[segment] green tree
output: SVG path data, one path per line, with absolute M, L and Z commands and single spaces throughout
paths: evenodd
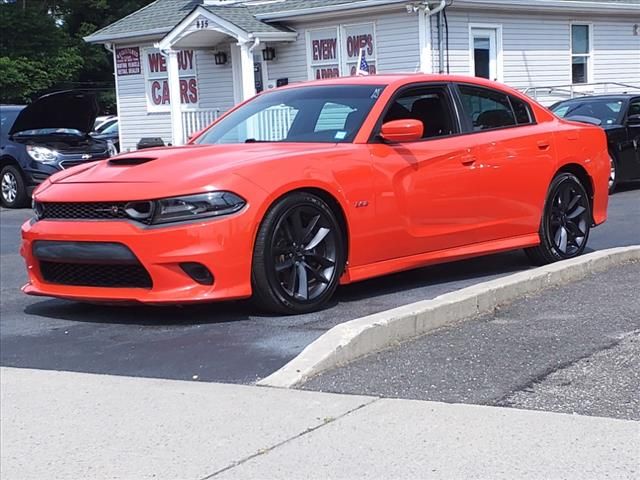
M 22 103 L 59 82 L 75 77 L 82 68 L 83 62 L 78 47 L 60 27 L 47 2 L 21 2 L 13 4 L 0 4 L 0 27 L 4 33 L 0 36 L 0 102 Z
M 0 103 L 24 103 L 48 90 L 73 87 L 96 89 L 100 94 L 99 98 L 106 109 L 115 102 L 115 95 L 112 54 L 102 46 L 87 44 L 82 38 L 149 4 L 153 0 L 18 0 L 14 3 L 0 3 L 0 27 L 2 31 L 0 38 Z
M 99 89 L 98 99 L 104 110 L 115 111 L 115 94 L 113 56 L 101 45 L 95 45 L 84 42 L 83 38 L 141 8 L 149 4 L 153 0 L 62 0 L 62 9 L 65 29 L 71 38 L 75 41 L 84 60 L 84 66 L 75 79 L 83 85 L 89 85 Z

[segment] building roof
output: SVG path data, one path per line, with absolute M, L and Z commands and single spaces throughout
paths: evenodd
M 264 3 L 249 0 L 228 5 L 204 5 L 204 0 L 155 0 L 154 2 L 84 38 L 87 41 L 96 43 L 145 36 L 166 34 L 197 7 L 202 6 L 212 13 L 250 33 L 280 32 L 288 30 L 272 22 L 293 15 L 325 10 L 329 8 L 337 9 L 370 6 L 382 6 L 398 3 L 406 3 L 407 0 L 285 0 Z M 627 6 L 640 8 L 640 0 L 544 0 L 551 4 L 590 4 Z M 481 4 L 484 0 L 472 0 L 463 3 L 476 3 Z M 519 3 L 523 0 L 516 0 L 512 3 Z M 494 0 L 488 3 L 499 3 Z
M 256 19 L 257 14 L 272 14 L 277 12 L 322 7 L 335 4 L 348 4 L 357 3 L 362 0 L 284 0 L 280 2 L 256 4 L 246 3 L 226 5 L 204 5 L 203 0 L 157 0 L 152 3 L 133 13 L 93 33 L 84 39 L 89 42 L 98 42 L 150 35 L 159 35 L 167 33 L 198 6 L 202 6 L 211 12 L 230 22 L 249 33 L 260 33 L 276 31 L 286 31 L 280 26 Z
M 234 5 L 226 6 L 212 6 L 208 5 L 202 7 L 210 12 L 231 23 L 243 30 L 252 33 L 278 32 L 291 30 L 277 24 L 263 22 L 257 19 L 252 11 L 246 6 L 238 6 Z

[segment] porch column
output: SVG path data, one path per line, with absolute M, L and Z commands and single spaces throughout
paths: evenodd
M 256 94 L 255 87 L 253 53 L 251 47 L 255 44 L 252 42 L 245 43 L 240 43 L 240 64 L 242 84 L 242 102 L 250 98 Z
M 172 144 L 176 146 L 184 144 L 183 131 L 183 125 L 181 101 L 179 70 L 177 51 L 173 50 L 167 50 L 167 65 L 170 100 L 170 108 L 172 132 Z
M 425 10 L 421 8 L 417 11 L 418 16 L 419 34 L 419 42 L 420 54 L 419 69 L 421 73 L 433 73 L 432 48 L 432 43 L 431 38 L 432 33 L 431 28 L 431 21 L 430 17 Z

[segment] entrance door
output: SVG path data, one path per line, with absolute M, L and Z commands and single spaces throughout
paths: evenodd
M 500 80 L 499 76 L 498 61 L 498 35 L 497 28 L 471 27 L 470 32 L 470 49 L 471 71 L 472 75 L 492 80 Z

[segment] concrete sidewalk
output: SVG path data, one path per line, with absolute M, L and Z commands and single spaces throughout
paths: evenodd
M 126 479 L 283 478 L 387 479 L 392 478 L 489 478 L 493 479 L 548 478 L 637 478 L 640 473 L 640 426 L 638 422 L 501 408 L 274 389 L 270 388 L 6 368 L 1 370 L 1 472 L 3 480 L 49 479 Z

